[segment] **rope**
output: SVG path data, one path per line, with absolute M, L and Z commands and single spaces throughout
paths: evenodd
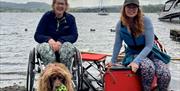
M 107 67 L 107 72 L 106 70 L 105 74 L 109 74 L 112 79 L 114 85 L 116 83 L 116 79 L 112 73 L 111 74 L 110 67 Z

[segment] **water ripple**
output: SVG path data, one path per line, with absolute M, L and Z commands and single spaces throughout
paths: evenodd
M 0 75 L 22 75 L 26 76 L 26 72 L 25 71 L 23 72 L 0 72 Z

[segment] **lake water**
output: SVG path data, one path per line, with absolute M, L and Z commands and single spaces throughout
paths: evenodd
M 43 13 L 0 13 L 0 83 L 0 87 L 9 86 L 7 85 L 12 85 L 15 83 L 22 85 L 25 85 L 26 77 L 26 73 L 29 53 L 32 48 L 37 45 L 33 38 L 35 30 L 40 19 Z M 78 28 L 79 36 L 78 41 L 74 44 L 82 51 L 96 52 L 105 53 L 112 53 L 113 46 L 115 34 L 114 32 L 110 32 L 110 29 L 114 29 L 117 22 L 119 18 L 119 14 L 117 13 L 112 13 L 107 16 L 100 16 L 95 13 L 73 13 L 73 14 L 76 18 L 76 20 Z M 175 24 L 166 22 L 162 22 L 157 19 L 158 18 L 158 14 L 152 13 L 154 14 L 145 14 L 150 17 L 153 23 L 156 35 L 158 35 L 160 40 L 165 47 L 169 54 L 173 57 L 180 58 L 180 42 L 177 42 L 173 41 L 169 38 L 170 34 L 170 29 L 180 29 L 180 24 Z M 175 61 L 177 62 L 171 62 L 169 66 L 171 71 L 172 77 L 171 83 L 169 88 L 176 91 L 180 91 L 180 62 Z M 89 30 L 92 29 L 97 30 L 93 32 Z M 25 29 L 29 29 L 26 32 Z

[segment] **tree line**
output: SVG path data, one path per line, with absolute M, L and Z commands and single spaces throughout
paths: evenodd
M 45 12 L 49 10 L 51 10 L 51 6 L 49 4 L 37 2 L 30 2 L 23 4 L 10 3 L 6 2 L 1 2 L 0 0 L 0 12 Z M 141 7 L 142 9 L 145 13 L 153 13 L 160 12 L 163 7 L 163 4 L 159 4 L 157 5 L 144 5 Z M 93 7 L 89 8 L 85 7 L 78 7 L 74 8 L 70 8 L 69 11 L 70 12 L 78 12 L 91 13 L 95 13 L 100 11 L 99 7 Z M 107 6 L 103 8 L 106 11 L 110 13 L 117 13 L 121 11 L 119 10 L 123 7 L 119 5 L 120 6 Z

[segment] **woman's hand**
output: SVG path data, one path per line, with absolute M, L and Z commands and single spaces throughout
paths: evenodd
M 109 68 L 113 65 L 110 61 L 109 63 L 106 64 L 106 67 Z
M 54 52 L 59 51 L 61 44 L 60 42 L 56 42 L 55 40 L 51 39 L 50 38 L 48 42 L 50 46 Z
M 138 70 L 139 66 L 139 65 L 134 62 L 132 62 L 127 66 L 132 68 L 131 69 L 135 74 L 137 70 Z
M 58 41 L 57 40 L 55 47 L 55 51 L 59 51 L 61 47 L 62 43 Z
M 106 67 L 119 66 L 120 66 L 122 65 L 118 63 L 114 63 L 114 64 L 110 62 L 106 64 Z
M 56 41 L 52 39 L 50 39 L 49 38 L 48 43 L 54 52 L 55 52 L 54 46 L 56 45 Z

